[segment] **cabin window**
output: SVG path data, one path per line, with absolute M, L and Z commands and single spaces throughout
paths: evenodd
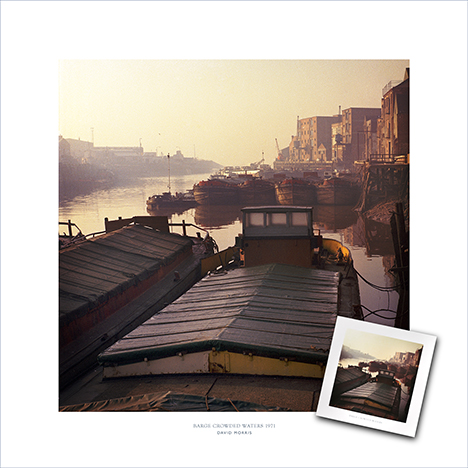
M 263 213 L 249 213 L 248 215 L 247 226 L 263 227 L 264 223 L 264 217 Z
M 308 224 L 308 217 L 306 212 L 293 212 L 291 218 L 291 222 L 292 226 L 307 226 Z
M 270 213 L 269 220 L 269 224 L 274 226 L 278 226 L 278 225 L 282 226 L 286 226 L 287 224 L 287 217 L 286 213 Z

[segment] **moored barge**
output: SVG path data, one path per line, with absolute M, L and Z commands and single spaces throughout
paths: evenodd
M 280 205 L 303 206 L 310 206 L 316 204 L 316 189 L 313 183 L 305 179 L 287 178 L 276 184 L 276 195 L 277 201 Z
M 271 181 L 260 178 L 255 177 L 245 180 L 243 183 L 239 184 L 239 203 L 244 206 L 261 205 L 272 205 L 276 203 L 275 184 Z
M 225 402 L 224 410 L 238 411 L 256 405 L 267 410 L 315 411 L 337 315 L 362 319 L 357 281 L 349 251 L 338 242 L 315 233 L 312 226 L 312 207 L 267 206 L 243 208 L 243 231 L 236 241 L 240 261 L 245 266 L 239 268 L 215 270 L 180 297 L 99 355 L 104 380 L 93 382 L 101 400 L 89 405 L 90 400 L 71 410 L 82 411 L 105 410 L 123 399 L 116 396 L 146 394 L 148 399 L 155 399 L 150 406 L 157 409 L 162 395 L 173 395 L 186 400 L 205 398 L 206 408 L 171 407 L 173 411 L 211 410 L 210 403 L 215 400 Z M 297 250 L 288 256 L 278 257 L 284 248 Z M 70 405 L 61 410 L 70 410 Z
M 203 243 L 203 239 L 191 238 L 169 233 L 167 217 L 156 217 L 145 216 L 112 221 L 106 220 L 106 232 L 90 238 L 83 236 L 74 243 L 69 244 L 59 252 L 59 294 L 60 388 L 65 387 L 96 364 L 96 356 L 111 344 L 139 325 L 194 284 L 201 276 L 201 261 L 206 254 L 206 247 Z
M 237 183 L 223 179 L 210 179 L 208 180 L 203 180 L 193 186 L 193 190 L 195 201 L 201 205 L 220 205 L 239 204 L 239 188 Z
M 355 205 L 358 201 L 360 194 L 360 186 L 354 182 L 344 178 L 334 177 L 329 179 L 325 179 L 322 184 L 316 186 L 316 196 L 317 204 L 322 205 Z
M 332 401 L 330 405 L 348 410 L 393 420 L 398 420 L 400 416 L 401 386 L 399 382 L 394 378 L 394 372 L 387 370 L 379 370 L 378 376 L 369 381 L 350 390 L 344 392 Z

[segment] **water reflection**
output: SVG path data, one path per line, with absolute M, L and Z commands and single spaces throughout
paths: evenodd
M 156 209 L 151 209 L 147 207 L 147 214 L 150 216 L 167 216 L 169 220 L 173 215 L 183 215 L 187 210 L 187 208 L 179 207 L 160 207 Z
M 329 231 L 336 232 L 341 229 L 345 229 L 355 223 L 358 216 L 356 212 L 354 211 L 352 206 L 332 205 L 315 205 L 313 213 L 315 227 L 321 229 Z
M 149 215 L 160 215 L 167 216 L 170 223 L 191 223 L 206 229 L 216 241 L 221 250 L 234 245 L 235 239 L 242 231 L 241 214 L 241 205 L 220 206 L 199 206 L 183 211 L 179 209 L 153 212 L 147 212 L 146 201 L 150 196 L 167 191 L 168 180 L 164 177 L 148 177 L 135 182 L 109 189 L 100 189 L 71 198 L 61 199 L 59 210 L 59 221 L 71 220 L 86 234 L 104 230 L 104 217 L 112 219 Z M 350 248 L 356 269 L 362 276 L 371 282 L 382 287 L 390 287 L 394 285 L 394 279 L 389 270 L 394 264 L 393 249 L 390 226 L 367 219 L 359 215 L 349 206 L 319 206 L 314 206 L 314 228 L 320 229 L 322 236 L 333 238 L 340 241 Z M 375 289 L 364 281 L 360 281 L 361 300 L 364 306 L 371 311 L 385 309 L 396 311 L 399 295 L 393 291 L 384 291 Z M 183 192 L 192 188 L 195 183 L 203 179 L 203 174 L 171 178 L 171 185 L 174 191 Z M 384 310 L 379 312 L 379 316 L 370 316 L 368 320 L 392 326 L 395 313 Z M 189 235 L 195 235 L 195 231 L 189 230 Z M 181 231 L 175 228 L 173 232 Z
M 317 206 L 313 207 L 314 228 L 324 231 L 337 232 L 357 224 L 359 218 L 358 214 L 349 206 Z M 242 220 L 242 209 L 244 205 L 234 205 L 198 205 L 195 209 L 195 220 L 196 224 L 206 227 L 218 228 L 229 225 Z M 363 246 L 362 241 L 355 245 Z
M 195 223 L 203 227 L 212 228 L 219 228 L 233 224 L 237 221 L 241 221 L 242 210 L 242 205 L 198 205 L 195 209 Z
M 379 255 L 383 256 L 390 255 L 394 255 L 392 240 L 391 228 L 389 224 L 382 223 L 366 218 L 360 214 L 355 227 L 356 232 L 362 233 L 362 243 L 369 255 Z

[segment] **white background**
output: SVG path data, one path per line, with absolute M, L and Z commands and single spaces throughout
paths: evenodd
M 274 467 L 331 466 L 467 466 L 466 347 L 467 330 L 466 285 L 466 129 L 467 6 L 465 2 L 167 2 L 1 2 L 1 86 L 2 227 L 1 364 L 1 466 L 39 467 L 98 466 L 128 467 L 165 466 L 263 466 Z M 410 59 L 411 78 L 411 329 L 439 337 L 416 439 L 408 438 L 319 418 L 309 413 L 281 414 L 232 413 L 224 414 L 58 414 L 57 409 L 57 253 L 56 230 L 57 212 L 58 60 L 64 58 L 145 58 Z M 253 436 L 217 436 L 214 430 L 193 430 L 193 423 L 275 423 L 275 430 L 254 430 Z

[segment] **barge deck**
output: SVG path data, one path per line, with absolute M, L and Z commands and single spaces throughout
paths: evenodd
M 60 306 L 59 315 L 60 342 L 59 359 L 59 378 L 60 388 L 64 388 L 80 375 L 95 366 L 97 355 L 182 294 L 201 278 L 201 260 L 205 255 L 190 238 L 159 231 L 139 224 L 126 226 L 60 250 L 59 261 L 60 272 L 59 285 Z

